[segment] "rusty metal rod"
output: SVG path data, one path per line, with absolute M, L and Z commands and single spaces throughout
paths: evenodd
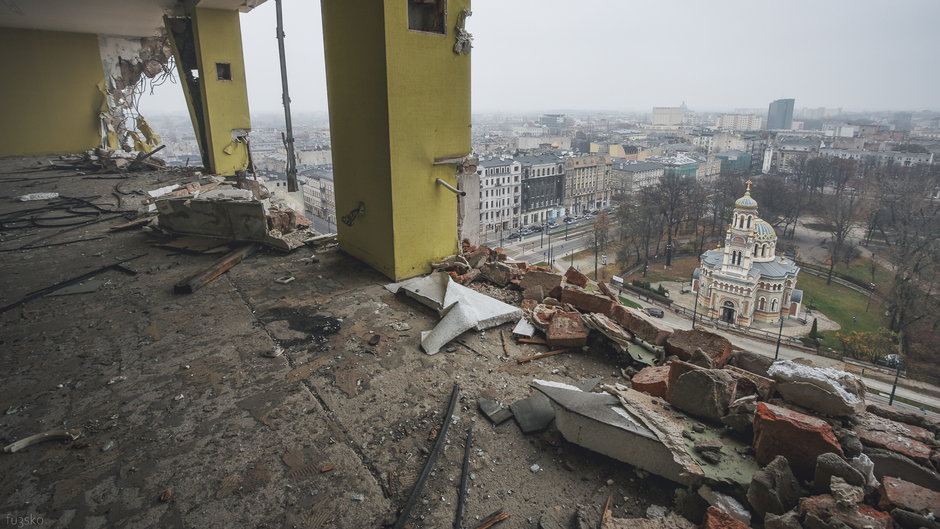
M 467 488 L 467 480 L 469 473 L 469 466 L 473 437 L 472 424 L 467 430 L 467 436 L 465 442 L 465 448 L 462 468 L 462 472 L 459 487 L 457 505 L 453 529 L 460 529 L 462 524 L 462 520 Z

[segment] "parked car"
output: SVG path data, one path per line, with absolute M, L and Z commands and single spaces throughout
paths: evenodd
M 507 238 L 508 240 L 521 239 L 522 235 L 518 232 L 512 232 Z
M 564 223 L 567 224 L 571 224 L 577 221 L 576 220 L 576 219 L 571 217 L 567 217 L 564 219 Z
M 664 311 L 661 309 L 653 307 L 647 307 L 644 311 L 651 316 L 661 318 L 665 317 L 664 316 Z
M 530 228 L 531 231 L 536 233 L 541 232 L 544 230 L 543 226 L 539 225 L 538 225 Z
M 548 221 L 550 222 L 546 223 L 546 227 L 550 229 L 556 228 L 559 225 L 554 221 Z

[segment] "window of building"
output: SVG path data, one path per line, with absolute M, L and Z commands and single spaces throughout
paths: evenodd
M 771 312 L 777 312 L 778 299 L 773 299 L 771 302 Z
M 217 62 L 216 65 L 217 76 L 218 80 L 225 81 L 232 81 L 231 64 L 229 63 L 225 63 Z
M 446 0 L 408 0 L 408 22 L 410 30 L 432 33 L 442 34 L 446 34 Z

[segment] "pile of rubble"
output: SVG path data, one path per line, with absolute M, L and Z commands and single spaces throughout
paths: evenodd
M 54 169 L 75 169 L 81 174 L 100 174 L 123 173 L 148 170 L 158 170 L 166 168 L 166 162 L 154 155 L 166 146 L 162 145 L 152 150 L 129 153 L 103 148 L 96 148 L 78 155 L 61 157 L 57 163 L 53 164 Z
M 809 361 L 777 361 L 734 347 L 726 338 L 702 329 L 676 330 L 624 304 L 605 284 L 594 284 L 574 268 L 562 274 L 509 259 L 499 250 L 465 244 L 462 253 L 435 264 L 433 275 L 388 286 L 394 293 L 401 290 L 440 311 L 444 330 L 423 346 L 430 355 L 465 331 L 515 322 L 513 333 L 521 343 L 544 343 L 551 351 L 516 361 L 584 350 L 590 344 L 606 343 L 625 374 L 632 374 L 628 384 L 604 385 L 595 393 L 599 378 L 574 384 L 533 380 L 533 395 L 505 407 L 492 399 L 478 399 L 479 411 L 496 425 L 514 418 L 524 433 L 538 432 L 553 424 L 566 440 L 679 484 L 674 513 L 652 519 L 616 519 L 606 508 L 600 527 L 700 527 L 834 528 L 939 528 L 934 516 L 940 509 L 940 424 L 925 417 L 874 404 L 865 405 L 865 388 L 859 378 L 838 370 L 814 367 Z M 514 307 L 466 287 L 479 279 L 522 295 L 521 308 Z

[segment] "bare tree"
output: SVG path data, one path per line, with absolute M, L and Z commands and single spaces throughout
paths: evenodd
M 822 219 L 826 225 L 826 230 L 831 236 L 829 247 L 829 269 L 827 277 L 827 284 L 831 284 L 832 277 L 835 265 L 849 249 L 848 237 L 856 224 L 859 213 L 859 202 L 855 195 L 846 195 L 841 197 L 835 196 L 831 197 L 826 206 L 822 211 Z

